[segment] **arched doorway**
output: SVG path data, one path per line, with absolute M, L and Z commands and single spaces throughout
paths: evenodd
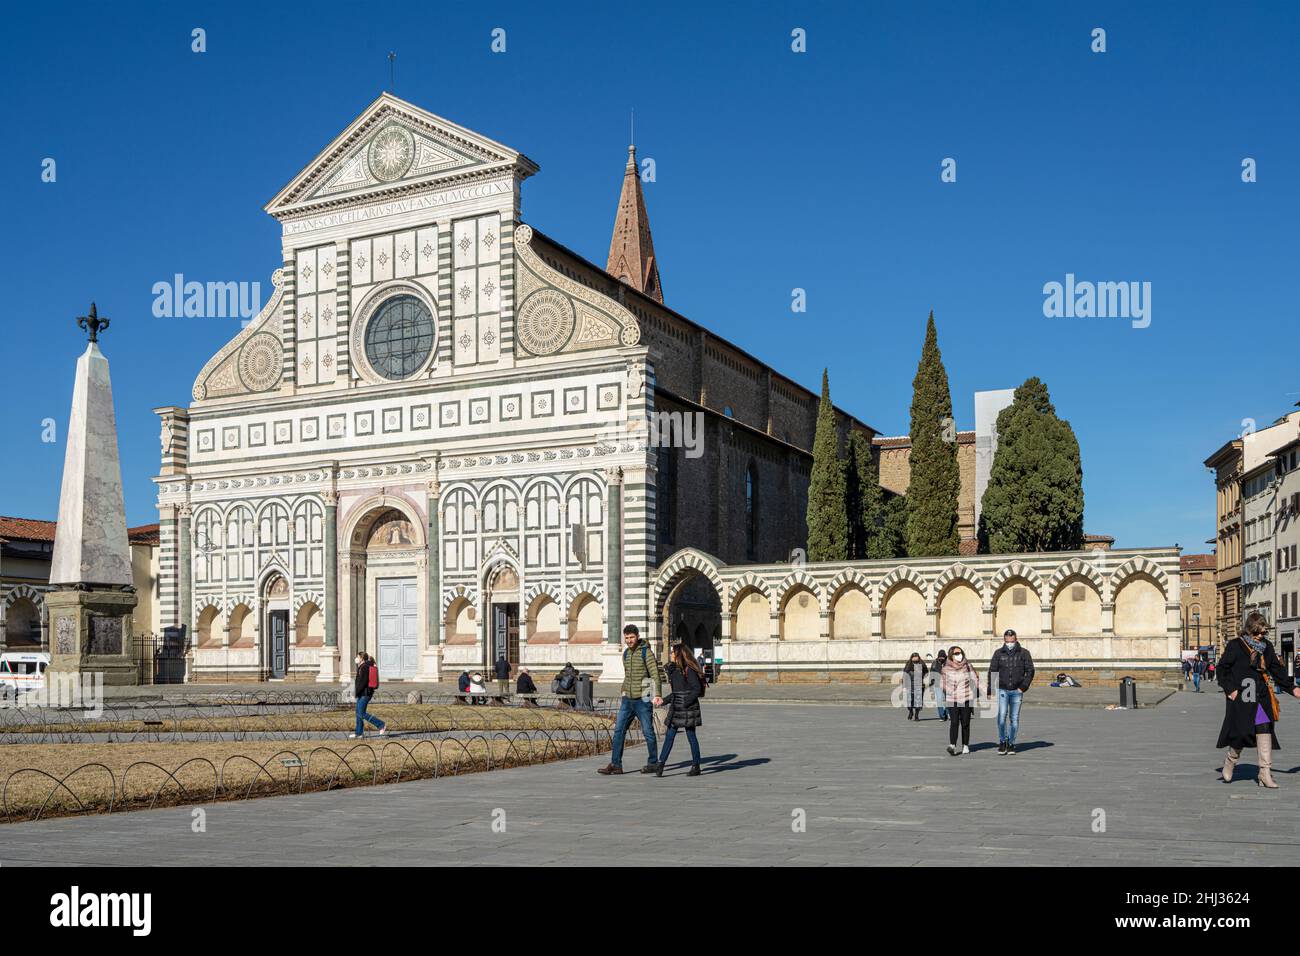
M 661 634 L 671 643 L 685 642 L 697 653 L 703 651 L 710 660 L 721 633 L 722 608 L 720 597 L 708 577 L 697 571 L 686 574 L 667 592 L 661 612 Z
M 264 639 L 263 660 L 268 677 L 277 680 L 286 678 L 289 669 L 290 653 L 289 621 L 290 615 L 290 590 L 287 580 L 280 573 L 274 573 L 267 578 L 264 584 L 262 605 L 265 623 L 263 631 Z
M 520 663 L 520 617 L 521 599 L 518 571 L 509 564 L 503 562 L 493 565 L 487 572 L 484 579 L 484 607 L 489 609 L 487 650 L 485 666 L 490 669 L 501 656 L 505 657 L 514 670 Z
M 422 518 L 416 507 L 404 498 L 390 494 L 368 499 L 357 506 L 346 523 L 346 552 L 340 555 L 341 564 L 349 570 L 341 589 L 345 612 L 340 613 L 341 649 L 363 650 L 377 658 L 382 681 L 414 679 L 420 670 L 422 649 L 428 644 L 424 605 L 427 582 L 427 553 Z

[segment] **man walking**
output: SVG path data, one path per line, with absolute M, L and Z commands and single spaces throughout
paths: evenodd
M 1015 743 L 1023 694 L 1029 689 L 1035 673 L 1031 654 L 1018 641 L 1015 630 L 1007 629 L 1004 633 L 1004 644 L 994 652 L 990 661 L 988 682 L 989 694 L 993 693 L 995 675 L 997 680 L 998 724 L 999 741 L 998 754 L 1003 755 L 1016 755 Z
M 509 693 L 509 682 L 511 675 L 511 666 L 504 653 L 500 653 L 494 665 L 494 672 L 498 685 L 499 696 L 497 701 L 503 701 L 505 696 Z
M 1199 656 L 1192 663 L 1191 675 L 1194 686 L 1194 692 L 1201 693 L 1200 686 L 1201 680 L 1204 673 L 1205 663 Z
M 622 759 L 626 732 L 634 716 L 640 722 L 649 754 L 649 762 L 640 771 L 646 775 L 658 771 L 658 745 L 653 722 L 653 707 L 662 704 L 663 671 L 656 656 L 640 638 L 638 627 L 629 623 L 623 630 L 624 645 L 623 660 L 624 677 L 620 706 L 614 730 L 610 763 L 597 771 L 603 775 L 623 774 Z M 652 699 L 649 692 L 652 684 L 654 689 Z

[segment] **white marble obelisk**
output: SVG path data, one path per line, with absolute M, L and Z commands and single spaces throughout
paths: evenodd
M 110 322 L 99 318 L 93 304 L 89 315 L 77 321 L 89 334 L 89 345 L 77 364 L 50 581 L 53 589 L 46 596 L 52 635 L 50 671 L 56 674 L 101 674 L 105 685 L 138 684 L 141 675 L 133 658 L 132 613 L 138 601 L 133 582 L 129 542 L 127 534 L 115 420 L 108 361 L 98 347 L 97 338 Z
M 132 584 L 130 552 L 126 524 L 109 364 L 96 342 L 91 342 L 78 360 L 67 440 L 56 535 L 50 577 L 51 585 L 125 586 Z

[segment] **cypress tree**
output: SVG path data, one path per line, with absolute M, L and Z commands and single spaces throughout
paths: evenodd
M 932 311 L 927 322 L 925 339 L 913 386 L 910 432 L 910 482 L 906 498 L 906 531 L 907 553 L 913 557 L 957 554 L 959 549 L 958 504 L 960 480 L 951 397 L 947 375 L 941 358 Z
M 865 433 L 855 430 L 850 438 L 846 471 L 848 509 L 850 526 L 850 557 L 856 559 L 884 558 L 896 556 L 892 546 L 887 540 L 885 529 L 885 510 L 884 493 L 879 482 L 879 464 L 873 453 L 872 446 Z
M 838 434 L 829 390 L 828 375 L 825 369 L 813 448 L 813 462 L 809 485 L 807 515 L 808 539 L 808 561 L 838 561 L 848 559 L 849 523 L 846 502 L 845 464 L 840 459 Z
M 906 531 L 907 525 L 907 501 L 905 495 L 893 495 L 883 504 L 883 521 L 881 533 L 873 544 L 875 551 L 869 555 L 873 558 L 902 558 L 908 556 Z
M 1034 376 L 1017 388 L 1012 403 L 998 414 L 998 445 L 981 508 L 980 530 L 981 548 L 994 553 L 1020 553 L 1082 549 L 1084 505 L 1080 449 L 1069 422 L 1058 418 L 1045 384 Z

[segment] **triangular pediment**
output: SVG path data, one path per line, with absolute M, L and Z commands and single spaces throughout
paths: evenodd
M 387 198 L 433 186 L 514 171 L 520 180 L 537 171 L 537 165 L 519 152 L 384 92 L 332 142 L 264 208 L 274 216 L 291 215 L 318 208 L 330 208 L 379 197 Z

